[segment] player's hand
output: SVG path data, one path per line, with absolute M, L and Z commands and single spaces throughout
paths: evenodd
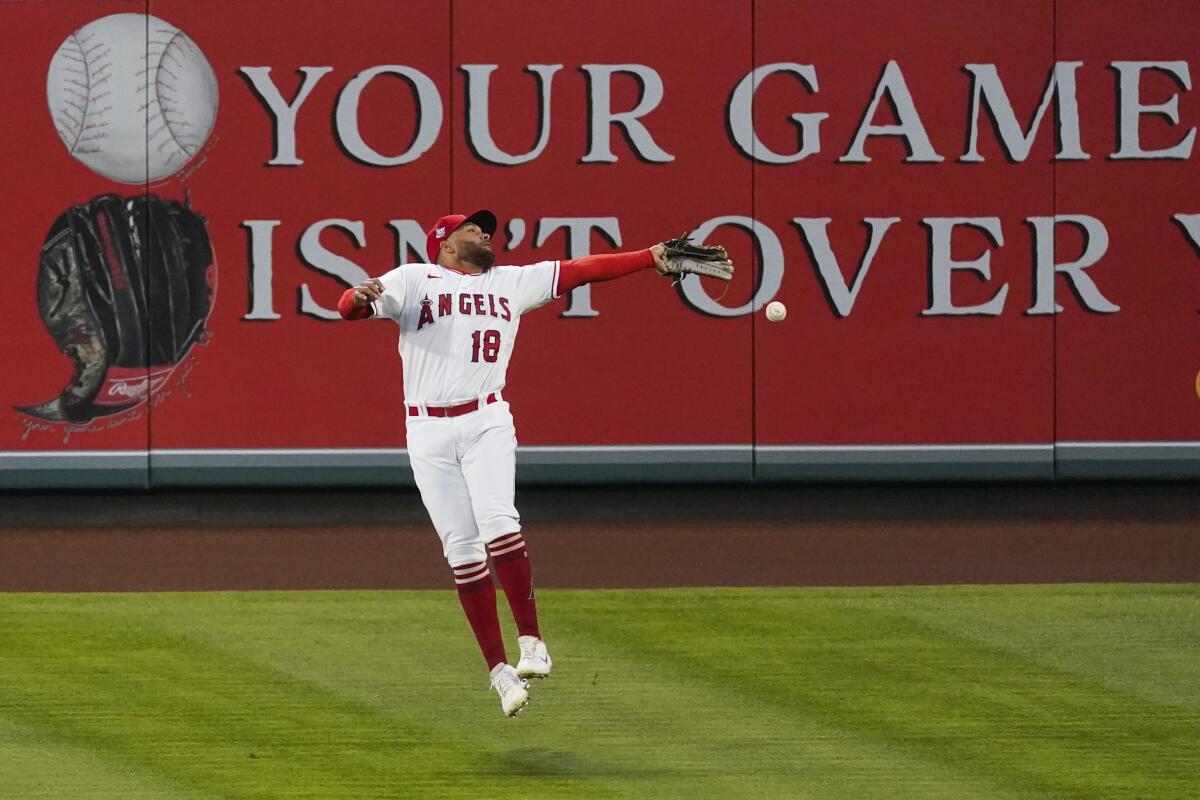
M 381 282 L 377 279 L 372 278 L 367 280 L 355 287 L 354 296 L 354 300 L 355 306 L 360 308 L 379 299 L 383 293 L 384 290 Z
M 663 258 L 665 250 L 664 245 L 660 243 L 654 245 L 649 248 L 655 261 L 655 267 L 660 273 L 666 271 L 666 266 Z

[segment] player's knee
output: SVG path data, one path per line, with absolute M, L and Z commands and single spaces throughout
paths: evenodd
M 469 543 L 457 543 L 453 545 L 449 545 L 444 548 L 444 556 L 452 568 L 486 561 L 487 556 L 485 544 L 481 541 Z
M 496 513 L 477 518 L 476 522 L 481 537 L 485 542 L 489 542 L 499 537 L 521 531 L 518 515 L 510 513 Z

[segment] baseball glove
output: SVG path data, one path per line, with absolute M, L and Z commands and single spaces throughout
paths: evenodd
M 68 209 L 53 223 L 42 248 L 37 290 L 39 309 L 45 325 L 63 353 L 76 363 L 73 377 L 58 397 L 35 406 L 15 407 L 20 412 L 45 420 L 81 423 L 120 412 L 144 402 L 152 390 L 160 386 L 203 333 L 212 305 L 215 282 L 212 253 L 203 217 L 184 204 L 144 194 L 125 199 L 106 194 Z
M 700 245 L 692 243 L 690 237 L 686 236 L 662 242 L 664 249 L 663 257 L 664 267 L 657 268 L 661 275 L 674 278 L 678 283 L 686 274 L 696 274 L 726 281 L 732 280 L 734 267 L 723 246 L 717 245 Z

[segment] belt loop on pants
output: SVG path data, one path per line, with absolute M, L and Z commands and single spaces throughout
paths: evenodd
M 408 416 L 455 417 L 474 412 L 484 406 L 495 403 L 503 399 L 501 391 L 496 391 L 462 403 L 449 405 L 412 404 L 406 403 Z

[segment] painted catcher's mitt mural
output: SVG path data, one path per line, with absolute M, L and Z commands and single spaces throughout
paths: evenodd
M 72 206 L 54 222 L 42 247 L 37 292 L 40 312 L 46 327 L 62 351 L 75 362 L 75 374 L 59 396 L 40 404 L 15 408 L 22 413 L 45 420 L 81 423 L 124 411 L 145 401 L 153 389 L 159 388 L 202 335 L 212 307 L 215 281 L 212 252 L 203 217 L 184 204 L 147 194 L 126 198 L 105 194 L 85 204 Z

